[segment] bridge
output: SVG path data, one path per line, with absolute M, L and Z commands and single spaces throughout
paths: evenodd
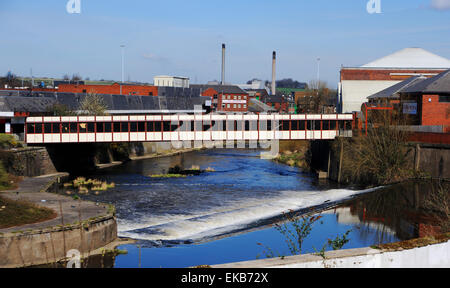
M 311 114 L 289 115 L 273 114 L 265 115 L 226 115 L 222 114 L 186 115 L 178 115 L 123 115 L 101 116 L 59 116 L 27 117 L 25 125 L 25 142 L 29 144 L 84 143 L 144 142 L 185 141 L 235 141 L 286 140 L 330 140 L 339 136 L 351 138 L 353 114 Z

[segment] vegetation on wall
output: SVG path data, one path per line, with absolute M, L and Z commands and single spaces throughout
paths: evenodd
M 346 183 L 350 183 L 374 185 L 381 185 L 399 182 L 415 176 L 412 167 L 409 166 L 407 156 L 410 150 L 406 145 L 407 136 L 406 132 L 396 129 L 394 125 L 387 119 L 379 119 L 368 127 L 367 135 L 355 135 L 351 138 L 340 138 L 334 142 L 333 148 L 335 155 L 340 155 L 340 150 L 343 149 L 343 154 L 341 166 L 341 182 Z

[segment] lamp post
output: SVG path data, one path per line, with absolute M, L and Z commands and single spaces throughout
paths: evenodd
M 319 85 L 320 77 L 320 58 L 317 58 L 317 81 Z
M 122 62 L 122 75 L 120 89 L 120 94 L 122 94 L 122 86 L 124 82 L 124 53 L 125 45 L 120 45 L 122 52 L 121 50 Z

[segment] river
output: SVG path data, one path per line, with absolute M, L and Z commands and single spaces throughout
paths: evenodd
M 397 195 L 398 199 L 391 199 L 393 194 L 403 191 L 415 191 L 411 188 L 384 188 L 360 190 L 337 187 L 334 183 L 318 182 L 311 174 L 302 172 L 298 169 L 259 158 L 260 151 L 254 150 L 221 149 L 192 152 L 174 156 L 128 162 L 123 165 L 106 169 L 88 177 L 114 182 L 116 187 L 97 194 L 82 195 L 83 199 L 115 204 L 117 213 L 119 236 L 137 239 L 137 244 L 119 246 L 129 253 L 117 256 L 113 267 L 185 267 L 199 265 L 210 265 L 237 261 L 252 260 L 263 256 L 268 247 L 280 255 L 290 255 L 285 240 L 272 224 L 285 220 L 283 213 L 290 211 L 301 213 L 307 212 L 309 207 L 320 208 L 322 218 L 313 225 L 313 229 L 303 244 L 303 253 L 310 253 L 321 249 L 328 240 L 349 231 L 349 241 L 344 248 L 362 247 L 418 237 L 417 224 L 387 214 L 392 201 L 404 201 L 405 196 Z M 151 175 L 167 173 L 168 169 L 177 165 L 186 169 L 196 165 L 202 169 L 211 168 L 215 171 L 184 178 L 152 178 Z M 381 216 L 368 208 L 373 200 L 385 208 Z M 395 206 L 392 213 L 399 211 Z M 335 208 L 337 202 L 342 203 Z

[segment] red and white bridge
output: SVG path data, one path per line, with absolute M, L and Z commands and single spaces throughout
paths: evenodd
M 29 144 L 72 143 L 138 142 L 185 141 L 229 141 L 289 140 L 319 140 L 333 139 L 338 136 L 351 137 L 353 114 L 324 114 L 282 115 L 278 114 L 264 115 L 237 115 L 207 114 L 205 115 L 136 115 L 90 116 L 30 117 L 26 118 L 25 133 L 25 141 Z

